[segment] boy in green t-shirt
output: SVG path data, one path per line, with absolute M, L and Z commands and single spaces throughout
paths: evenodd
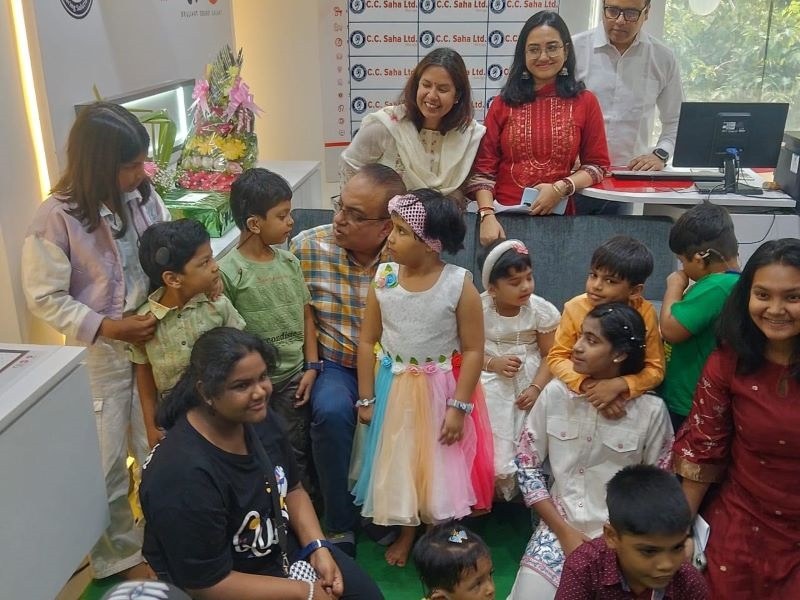
M 683 267 L 668 276 L 660 316 L 660 328 L 665 341 L 667 362 L 665 378 L 660 391 L 667 404 L 676 433 L 690 411 L 695 389 L 707 358 L 716 346 L 715 326 L 727 298 L 739 277 L 738 244 L 730 216 L 725 208 L 708 202 L 704 202 L 691 208 L 679 218 L 670 231 L 669 246 Z M 689 287 L 690 279 L 696 283 Z
M 283 417 L 306 490 L 312 493 L 310 437 L 310 396 L 317 374 L 322 368 L 318 353 L 317 332 L 310 303 L 311 299 L 298 259 L 288 251 L 272 246 L 284 243 L 292 232 L 293 222 L 291 211 L 292 190 L 284 178 L 262 167 L 245 170 L 232 186 L 230 197 L 231 212 L 241 233 L 237 246 L 220 260 L 225 292 L 246 322 L 245 330 L 258 335 L 278 349 L 278 363 L 269 373 L 274 388 L 269 401 L 270 408 Z

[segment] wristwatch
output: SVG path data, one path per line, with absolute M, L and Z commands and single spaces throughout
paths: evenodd
M 332 543 L 324 539 L 315 539 L 298 552 L 296 559 L 298 561 L 302 561 L 307 559 L 318 549 L 323 547 L 331 549 L 335 546 Z
M 324 365 L 323 361 L 312 361 L 310 362 L 305 362 L 304 367 L 305 370 L 313 370 L 321 373 L 324 369 Z
M 448 399 L 446 403 L 447 407 L 453 407 L 464 412 L 465 414 L 469 415 L 473 411 L 474 407 L 473 403 L 468 403 L 464 402 L 454 399 Z
M 653 151 L 652 153 L 666 164 L 670 156 L 670 154 L 665 150 L 661 148 L 656 147 Z

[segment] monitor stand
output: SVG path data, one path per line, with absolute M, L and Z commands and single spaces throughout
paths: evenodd
M 738 183 L 740 170 L 737 166 L 737 155 L 727 155 L 724 161 L 724 177 L 722 183 L 708 182 L 696 182 L 695 184 L 700 194 L 735 194 L 748 196 L 763 195 L 763 188 Z

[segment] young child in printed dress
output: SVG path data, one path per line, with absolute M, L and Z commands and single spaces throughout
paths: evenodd
M 480 298 L 467 270 L 441 261 L 441 251 L 456 252 L 461 246 L 467 229 L 455 203 L 434 190 L 422 189 L 392 199 L 388 205 L 394 226 L 386 247 L 396 262 L 381 264 L 368 294 L 358 348 L 359 421 L 370 423 L 360 475 L 353 490 L 356 503 L 362 506 L 362 515 L 381 525 L 403 525 L 398 539 L 385 551 L 388 564 L 404 566 L 414 540 L 415 528 L 421 523 L 436 523 L 468 516 L 473 509 L 483 510 L 491 508 L 493 483 L 491 431 L 482 394 L 477 387 L 482 363 L 484 338 Z
M 515 456 L 517 443 L 526 415 L 552 376 L 544 359 L 552 346 L 561 314 L 551 303 L 535 295 L 531 261 L 528 250 L 519 240 L 501 240 L 488 246 L 480 260 L 484 291 L 481 295 L 484 319 L 485 343 L 483 370 L 481 378 L 494 439 L 494 465 L 496 490 L 500 497 L 509 500 L 517 493 Z
M 608 419 L 581 395 L 571 391 L 563 381 L 554 378 L 545 388 L 528 416 L 520 438 L 517 461 L 519 483 L 526 505 L 533 508 L 541 519 L 527 546 L 510 596 L 511 600 L 553 600 L 566 556 L 582 544 L 601 534 L 608 515 L 605 500 L 605 485 L 618 470 L 630 464 L 652 464 L 669 469 L 673 430 L 663 399 L 647 392 L 627 404 L 624 416 L 618 419 Z M 627 304 L 610 303 L 594 307 L 584 319 L 571 357 L 575 372 L 599 381 L 640 372 L 645 367 L 646 337 L 644 320 L 637 310 Z M 549 477 L 545 480 L 544 465 L 549 460 Z
M 70 132 L 67 145 L 67 167 L 48 198 L 38 208 L 22 248 L 22 283 L 30 312 L 64 335 L 68 344 L 87 346 L 86 356 L 111 521 L 89 555 L 95 577 L 103 578 L 117 573 L 131 579 L 155 576 L 141 556 L 142 530 L 135 522 L 128 498 L 129 474 L 126 463 L 130 451 L 142 463 L 148 450 L 140 404 L 136 395 L 133 366 L 128 357 L 128 343 L 142 343 L 153 337 L 157 321 L 153 315 L 135 315 L 135 310 L 147 299 L 148 281 L 137 256 L 138 239 L 150 224 L 171 218 L 143 170 L 150 137 L 137 118 L 119 105 L 100 102 L 80 110 Z
M 413 552 L 413 560 L 421 581 L 425 590 L 425 600 L 494 600 L 495 594 L 492 560 L 489 547 L 478 535 L 457 523 L 446 523 L 431 527 L 418 541 Z

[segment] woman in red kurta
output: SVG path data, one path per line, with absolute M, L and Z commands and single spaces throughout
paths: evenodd
M 693 408 L 674 444 L 674 464 L 691 507 L 696 513 L 712 483 L 720 483 L 718 492 L 700 511 L 711 526 L 707 550 L 708 567 L 706 572 L 713 598 L 732 600 L 800 598 L 800 239 L 783 239 L 764 243 L 750 258 L 720 317 L 721 348 L 710 355 L 696 390 Z
M 575 79 L 575 54 L 568 27 L 556 12 L 540 11 L 527 20 L 520 33 L 506 84 L 499 95 L 492 100 L 484 123 L 487 130 L 482 140 L 466 190 L 478 203 L 481 220 L 480 242 L 485 245 L 505 234 L 494 216 L 494 200 L 503 205 L 519 205 L 525 188 L 534 188 L 539 192 L 530 212 L 535 215 L 549 215 L 563 198 L 570 197 L 577 191 L 600 181 L 610 164 L 601 109 L 595 96 Z

